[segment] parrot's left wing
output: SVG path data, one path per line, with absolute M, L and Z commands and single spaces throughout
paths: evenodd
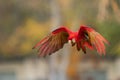
M 81 26 L 78 33 L 77 49 L 80 50 L 78 49 L 82 48 L 83 52 L 86 53 L 86 47 L 91 48 L 89 49 L 94 49 L 95 47 L 97 51 L 100 55 L 104 54 L 105 56 L 105 47 L 104 43 L 110 44 L 109 43 L 102 35 L 101 35 L 93 29 L 89 27 L 85 26 Z

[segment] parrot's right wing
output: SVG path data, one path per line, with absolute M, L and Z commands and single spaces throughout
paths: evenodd
M 64 44 L 68 42 L 69 32 L 69 30 L 68 29 L 64 27 L 61 27 L 55 30 L 47 36 L 44 38 L 33 47 L 33 49 L 37 47 L 39 47 L 38 52 L 39 52 L 39 56 L 45 56 L 50 55 L 55 52 L 62 48 L 64 45 Z

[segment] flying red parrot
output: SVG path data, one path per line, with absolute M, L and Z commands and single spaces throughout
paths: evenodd
M 44 38 L 33 47 L 33 49 L 39 47 L 38 52 L 39 52 L 39 56 L 45 56 L 50 55 L 55 52 L 62 48 L 63 48 L 64 44 L 69 42 L 70 41 L 72 46 L 75 46 L 75 44 L 77 49 L 79 52 L 81 48 L 83 52 L 86 53 L 86 47 L 92 50 L 95 49 L 96 49 L 99 54 L 100 55 L 104 54 L 105 56 L 105 47 L 104 43 L 109 44 L 109 42 L 102 36 L 92 28 L 87 26 L 83 26 L 85 25 L 79 27 L 81 28 L 76 32 L 74 32 L 63 26 L 53 31 L 47 36 Z

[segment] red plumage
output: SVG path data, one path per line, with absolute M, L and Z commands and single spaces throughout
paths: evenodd
M 92 28 L 85 26 L 81 26 L 79 30 L 80 31 L 74 32 L 71 31 L 67 28 L 62 26 L 62 27 L 59 28 L 53 31 L 49 35 L 44 38 L 33 47 L 33 49 L 37 47 L 39 47 L 38 52 L 39 52 L 39 56 L 43 56 L 50 55 L 55 52 L 62 48 L 63 48 L 64 44 L 68 42 L 70 39 L 72 46 L 75 46 L 75 44 L 78 51 L 79 51 L 81 48 L 83 52 L 86 53 L 86 47 L 92 50 L 94 49 L 98 50 L 97 51 L 100 55 L 104 54 L 105 56 L 105 47 L 104 43 L 105 43 L 109 44 L 107 40 L 101 35 Z M 74 42 L 73 43 L 73 38 L 76 41 Z

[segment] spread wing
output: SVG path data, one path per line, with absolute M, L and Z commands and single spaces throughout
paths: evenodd
M 50 55 L 55 52 L 62 48 L 64 45 L 64 44 L 68 42 L 69 32 L 70 31 L 66 28 L 64 27 L 60 27 L 62 28 L 59 28 L 55 30 L 47 36 L 40 41 L 40 42 L 36 44 L 33 48 L 39 47 L 38 52 L 39 52 L 39 56 L 43 56 Z
M 86 47 L 90 48 L 91 49 L 95 49 L 95 47 L 97 51 L 100 55 L 104 54 L 105 56 L 105 47 L 104 43 L 105 43 L 109 44 L 107 40 L 101 35 L 93 29 L 89 27 L 83 26 L 82 25 L 78 33 L 77 49 L 80 50 L 81 47 L 84 53 L 86 53 Z

